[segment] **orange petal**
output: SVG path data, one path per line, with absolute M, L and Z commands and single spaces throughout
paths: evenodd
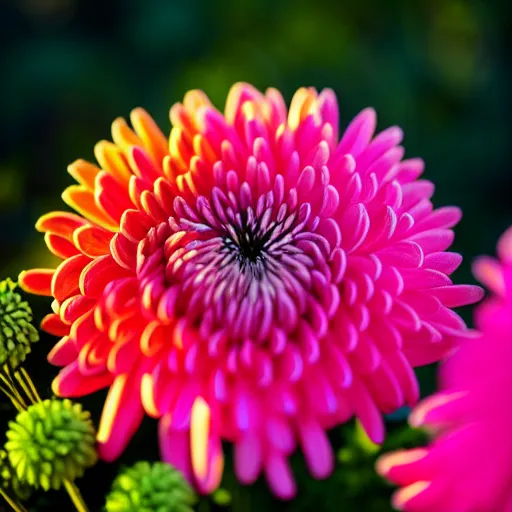
M 96 175 L 100 172 L 100 169 L 95 165 L 82 159 L 79 159 L 69 165 L 67 169 L 69 174 L 80 184 L 89 190 L 94 191 L 94 183 Z
M 206 138 L 200 134 L 196 134 L 193 139 L 193 143 L 194 153 L 204 160 L 208 162 L 213 163 L 219 159 L 220 155 L 216 155 L 213 149 Z
M 73 235 L 73 240 L 76 247 L 84 254 L 92 258 L 99 256 L 104 255 L 109 253 L 110 242 L 113 236 L 112 232 L 103 229 L 97 226 L 87 225 L 76 230 Z
M 93 193 L 84 187 L 77 185 L 73 185 L 64 190 L 62 194 L 63 201 L 84 216 L 86 218 L 102 227 L 111 231 L 116 231 L 118 227 L 114 220 L 109 217 L 96 203 Z
M 146 149 L 160 169 L 161 167 L 164 156 L 168 154 L 168 146 L 166 137 L 165 137 L 149 114 L 143 108 L 137 108 L 132 111 L 130 117 L 131 122 L 134 129 L 137 134 L 142 140 Z
M 178 160 L 178 165 L 183 168 L 188 168 L 190 160 L 193 155 L 193 148 L 190 142 L 186 138 L 185 133 L 179 128 L 174 127 L 171 131 L 169 139 L 169 154 Z
M 203 91 L 195 89 L 197 90 L 191 90 L 186 93 L 184 97 L 183 104 L 185 108 L 193 114 L 196 111 L 202 107 L 212 106 L 212 105 L 207 95 Z
M 177 177 L 176 183 L 179 190 L 184 196 L 184 198 L 189 200 L 197 196 L 198 192 L 196 187 L 193 181 L 191 173 L 187 172 L 186 174 L 183 174 Z
M 68 212 L 55 211 L 46 214 L 39 218 L 36 224 L 36 229 L 41 232 L 50 232 L 71 240 L 75 228 L 76 229 L 87 224 L 87 221 L 83 218 L 73 213 Z
M 69 297 L 78 293 L 79 291 L 79 283 L 80 275 L 85 266 L 91 261 L 88 257 L 82 255 L 78 255 L 70 258 L 61 263 L 56 270 L 52 280 L 51 287 L 52 294 L 57 301 L 61 302 Z
M 179 128 L 189 135 L 189 137 L 193 137 L 198 130 L 194 117 L 188 112 L 182 104 L 178 103 L 171 107 L 170 112 L 170 117 L 172 125 Z
M 65 259 L 76 255 L 81 252 L 70 242 L 65 238 L 55 234 L 48 232 L 45 235 L 45 242 L 49 250 L 55 255 L 60 258 Z
M 52 296 L 51 287 L 52 279 L 56 271 L 55 269 L 32 269 L 30 270 L 21 272 L 18 279 L 21 288 L 27 292 L 37 295 Z
M 127 185 L 132 173 L 127 160 L 122 151 L 114 144 L 107 141 L 100 141 L 95 145 L 94 152 L 96 158 L 102 169 L 109 172 L 113 176 L 122 184 Z
M 81 272 L 79 283 L 80 289 L 82 294 L 88 297 L 93 298 L 99 297 L 103 292 L 108 283 L 117 279 L 131 276 L 131 273 L 117 264 L 111 255 L 106 255 L 97 258 L 89 263 Z
M 131 130 L 126 122 L 124 118 L 118 117 L 112 124 L 111 132 L 114 143 L 127 155 L 131 146 L 137 146 L 142 147 L 143 143 L 141 139 Z
M 178 162 L 175 157 L 168 156 L 164 158 L 163 165 L 163 172 L 169 183 L 172 187 L 175 184 L 177 176 L 183 171 L 179 167 Z
M 58 314 L 53 314 L 53 313 L 45 316 L 41 322 L 41 329 L 50 334 L 61 337 L 69 334 L 70 326 L 65 324 L 60 318 Z

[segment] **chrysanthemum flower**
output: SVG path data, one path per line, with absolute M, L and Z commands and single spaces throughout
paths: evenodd
M 512 228 L 502 236 L 498 246 L 499 261 L 486 257 L 477 260 L 474 267 L 475 274 L 493 293 L 475 312 L 475 323 L 482 333 L 480 338 L 463 341 L 460 347 L 441 367 L 441 390 L 420 404 L 412 413 L 410 421 L 413 426 L 425 426 L 436 433 L 429 447 L 397 452 L 385 456 L 378 462 L 377 469 L 384 476 L 402 487 L 393 497 L 396 509 L 412 512 L 510 512 L 512 508 L 512 439 L 510 435 L 512 427 L 512 409 L 509 398 L 512 390 Z
M 480 299 L 478 287 L 454 286 L 448 276 L 461 263 L 460 255 L 446 252 L 461 211 L 451 207 L 432 210 L 433 184 L 417 179 L 424 169 L 421 159 L 403 160 L 402 131 L 393 126 L 374 137 L 376 117 L 372 108 L 362 111 L 339 138 L 337 101 L 332 90 L 298 89 L 288 110 L 279 92 L 271 88 L 263 95 L 248 84 L 234 85 L 222 115 L 201 91 L 192 91 L 169 111 L 173 127 L 168 141 L 144 110 L 132 111 L 133 132 L 121 118 L 112 126 L 113 143 L 102 141 L 94 149 L 100 167 L 78 159 L 68 170 L 79 183 L 65 190 L 63 200 L 80 214 L 53 212 L 37 221 L 50 250 L 64 261 L 54 270 L 34 269 L 19 276 L 24 289 L 54 297 L 53 313 L 44 319 L 42 328 L 62 338 L 49 355 L 50 362 L 65 367 L 53 383 L 55 394 L 76 397 L 110 386 L 99 431 L 100 455 L 113 460 L 123 451 L 145 413 L 160 419 L 160 442 L 163 459 L 183 471 L 205 493 L 217 487 L 223 468 L 221 440 L 234 442 L 237 478 L 250 484 L 263 470 L 275 494 L 290 498 L 296 490 L 287 459 L 299 443 L 314 477 L 326 477 L 332 471 L 333 457 L 325 431 L 357 415 L 373 441 L 381 441 L 385 433 L 381 414 L 417 400 L 417 384 L 412 367 L 438 360 L 468 329 L 451 308 Z

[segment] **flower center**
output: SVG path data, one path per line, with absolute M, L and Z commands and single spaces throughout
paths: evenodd
M 313 215 L 311 204 L 305 203 L 297 208 L 296 204 L 276 201 L 272 191 L 247 205 L 214 189 L 211 199 L 200 197 L 194 205 L 179 199 L 174 203 L 175 216 L 149 231 L 146 238 L 138 246 L 138 275 L 144 307 L 152 315 L 156 315 L 163 320 L 185 318 L 206 340 L 215 332 L 220 332 L 232 343 L 248 341 L 265 342 L 280 336 L 273 331 L 296 336 L 313 330 L 322 337 L 339 296 L 336 284 L 338 269 L 330 239 L 329 228 Z M 285 195 L 278 190 L 278 197 Z
M 267 237 L 259 237 L 249 228 L 241 230 L 236 241 L 228 237 L 224 241 L 224 243 L 227 248 L 238 252 L 237 257 L 238 260 L 242 269 L 248 264 L 261 262 L 264 263 L 264 248 Z
M 239 270 L 243 273 L 247 272 L 255 279 L 262 280 L 266 271 L 272 243 L 273 235 L 276 225 L 271 226 L 264 229 L 261 224 L 261 218 L 249 223 L 246 213 L 244 215 L 241 223 L 232 227 L 223 239 L 223 243 L 221 251 L 232 255 L 238 264 Z

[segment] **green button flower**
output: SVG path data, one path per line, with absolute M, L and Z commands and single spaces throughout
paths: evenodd
M 110 493 L 107 498 L 106 505 L 106 512 L 192 512 L 191 506 L 196 502 L 196 496 L 180 472 L 166 463 L 158 462 L 151 464 L 147 462 L 139 462 L 132 467 L 124 469 L 115 479 Z
M 31 348 L 31 343 L 37 342 L 39 338 L 38 332 L 32 324 L 32 312 L 29 305 L 19 294 L 14 292 L 17 285 L 10 278 L 0 282 L 0 367 L 9 362 L 14 368 L 24 361 Z
M 16 473 L 11 466 L 9 462 L 7 453 L 3 450 L 0 450 L 0 488 L 1 488 L 8 493 L 14 495 L 18 498 L 23 501 L 27 500 L 31 494 L 31 488 L 26 484 L 21 483 L 17 477 Z
M 95 431 L 88 412 L 83 411 L 80 404 L 74 404 L 68 400 L 51 399 L 31 406 L 25 411 L 18 414 L 15 421 L 10 422 L 5 448 L 8 454 L 9 460 L 20 482 L 45 489 L 59 489 L 65 480 L 71 481 L 83 475 L 85 469 L 94 465 L 97 459 L 95 447 Z

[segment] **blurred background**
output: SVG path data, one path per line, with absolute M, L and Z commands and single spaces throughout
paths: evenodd
M 377 108 L 380 129 L 395 123 L 404 128 L 407 156 L 422 156 L 426 161 L 426 177 L 436 182 L 436 205 L 456 204 L 464 209 L 464 218 L 456 230 L 455 249 L 464 254 L 465 262 L 454 278 L 459 282 L 471 282 L 470 261 L 480 253 L 493 253 L 497 237 L 512 221 L 512 174 L 510 170 L 511 8 L 509 1 L 433 0 L 283 1 L 279 0 L 111 0 L 0 0 L 0 232 L 3 247 L 0 256 L 0 278 L 15 277 L 24 268 L 54 264 L 41 237 L 33 228 L 36 218 L 49 210 L 65 208 L 59 194 L 72 181 L 65 167 L 78 157 L 92 159 L 94 142 L 110 137 L 110 122 L 117 116 L 127 116 L 132 108 L 143 105 L 167 132 L 169 128 L 168 108 L 191 88 L 202 88 L 221 109 L 229 87 L 236 81 L 249 81 L 261 89 L 274 85 L 289 101 L 295 89 L 303 85 L 334 88 L 339 98 L 343 126 L 360 110 L 369 105 Z M 332 433 L 340 462 L 332 479 L 317 483 L 308 477 L 299 456 L 293 463 L 301 485 L 298 500 L 285 506 L 272 500 L 261 481 L 253 488 L 239 488 L 228 471 L 223 485 L 231 493 L 201 502 L 198 510 L 301 510 L 389 511 L 389 488 L 372 474 L 376 450 L 353 425 Z M 104 494 L 119 466 L 99 465 L 79 483 L 93 510 L 100 510 Z M 127 464 L 142 458 L 157 458 L 154 422 L 147 421 L 121 462 Z M 43 362 L 53 340 L 43 337 L 28 364 L 40 390 L 50 394 L 49 383 L 57 371 Z M 422 435 L 405 429 L 402 414 L 389 419 L 392 436 L 387 446 L 418 442 Z M 64 493 L 34 498 L 34 510 L 71 509 Z M 423 394 L 434 387 L 433 368 L 420 369 Z M 31 299 L 38 322 L 48 309 L 50 301 Z M 103 395 L 83 401 L 97 416 Z M 4 424 L 10 413 L 0 407 L 0 424 Z

